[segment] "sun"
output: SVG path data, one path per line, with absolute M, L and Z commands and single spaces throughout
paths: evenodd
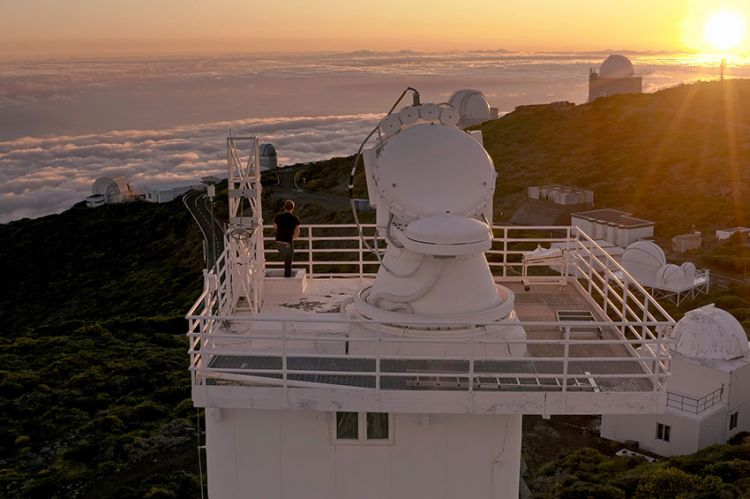
M 734 48 L 745 38 L 745 20 L 743 16 L 734 10 L 722 9 L 712 14 L 705 24 L 703 33 L 705 41 L 711 45 L 714 49 L 727 50 Z

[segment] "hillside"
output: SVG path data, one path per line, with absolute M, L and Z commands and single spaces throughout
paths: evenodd
M 164 205 L 134 203 L 91 209 L 72 209 L 58 215 L 0 225 L 0 319 L 6 327 L 0 339 L 0 497 L 197 497 L 196 416 L 189 394 L 184 314 L 201 289 L 201 234 L 179 199 Z M 616 96 L 576 107 L 529 106 L 482 126 L 486 145 L 497 165 L 496 218 L 501 221 L 521 199 L 527 185 L 555 182 L 571 183 L 595 190 L 597 205 L 626 209 L 657 222 L 657 235 L 664 236 L 695 228 L 706 229 L 749 222 L 750 127 L 750 81 L 730 81 L 678 87 L 651 95 Z M 546 440 L 525 450 L 535 491 L 550 497 L 583 497 L 615 487 L 612 498 L 636 491 L 650 467 L 583 452 L 584 471 L 563 460 L 545 467 L 528 459 L 531 454 L 549 458 Z M 352 157 L 316 162 L 305 174 L 305 189 L 345 196 Z M 698 476 L 716 475 L 745 492 L 750 486 L 731 473 L 747 467 L 747 444 L 722 448 L 731 469 L 703 470 L 672 460 L 670 465 Z M 750 328 L 750 285 L 715 291 L 698 302 L 685 303 L 675 314 L 711 300 L 733 312 Z M 339 204 L 302 202 L 298 210 L 305 223 L 350 222 L 352 215 Z M 274 172 L 264 175 L 266 220 L 271 217 L 279 200 L 296 193 L 275 187 Z M 574 440 L 553 450 L 563 454 L 592 440 Z M 225 199 L 220 191 L 216 213 L 226 217 Z M 364 180 L 359 177 L 355 193 L 364 195 Z
M 525 106 L 499 119 L 481 125 L 485 145 L 493 159 L 499 174 L 495 199 L 498 212 L 510 208 L 527 186 L 545 183 L 564 183 L 594 190 L 596 206 L 624 209 L 656 222 L 656 236 L 670 236 L 690 230 L 693 225 L 699 230 L 746 224 L 750 219 L 750 80 L 729 80 L 680 86 L 651 94 L 616 95 L 579 106 Z
M 713 233 L 713 229 L 750 223 L 750 80 L 726 80 L 685 85 L 650 94 L 617 95 L 578 106 L 543 105 L 523 106 L 497 120 L 487 122 L 478 127 L 483 133 L 485 147 L 493 159 L 498 173 L 495 197 L 495 220 L 507 220 L 523 199 L 527 186 L 551 183 L 570 184 L 593 190 L 597 207 L 619 208 L 655 221 L 657 237 L 664 238 L 694 229 Z M 309 189 L 345 194 L 352 158 L 333 158 L 313 164 L 306 175 Z M 364 195 L 364 182 L 362 178 L 356 183 L 357 195 Z

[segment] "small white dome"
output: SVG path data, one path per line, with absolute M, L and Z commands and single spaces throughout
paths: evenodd
M 674 264 L 666 264 L 659 269 L 656 274 L 657 282 L 669 288 L 682 286 L 684 279 L 684 273 L 681 267 Z
M 454 93 L 449 100 L 449 104 L 459 112 L 460 116 L 459 126 L 465 126 L 481 123 L 491 118 L 491 111 L 489 103 L 485 96 L 479 90 L 469 89 L 463 89 Z
M 690 311 L 677 323 L 673 331 L 675 343 L 672 348 L 674 352 L 693 359 L 718 360 L 728 360 L 742 357 L 750 351 L 746 334 L 742 326 L 731 314 L 710 304 Z
M 620 55 L 610 55 L 602 64 L 600 68 L 599 76 L 609 78 L 623 78 L 632 77 L 634 74 L 634 68 L 631 62 L 627 57 Z
M 666 265 L 666 257 L 663 250 L 655 243 L 651 241 L 636 241 L 628 246 L 622 256 L 622 265 L 635 279 L 642 283 L 650 284 L 656 281 L 657 274 L 662 267 Z

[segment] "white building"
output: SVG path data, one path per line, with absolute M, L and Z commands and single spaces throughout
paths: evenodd
M 191 190 L 201 190 L 206 187 L 201 182 L 192 182 L 181 182 L 164 185 L 156 187 L 146 187 L 144 194 L 144 199 L 149 202 L 158 203 L 164 203 L 169 202 L 183 195 Z
M 725 229 L 716 230 L 715 234 L 718 241 L 729 239 L 732 235 L 736 233 L 745 234 L 750 234 L 750 228 L 746 227 L 739 226 Z
M 92 195 L 86 198 L 87 207 L 97 207 L 106 204 L 113 204 L 133 200 L 135 196 L 134 190 L 125 177 L 100 177 L 95 180 L 92 186 Z
M 702 233 L 697 231 L 694 232 L 675 236 L 672 239 L 672 248 L 674 252 L 683 253 L 692 250 L 701 248 L 702 244 Z
M 497 119 L 498 115 L 498 108 L 491 108 L 487 99 L 482 92 L 472 89 L 464 89 L 456 92 L 449 98 L 449 104 L 459 112 L 460 117 L 458 126 L 462 128 L 480 124 L 491 119 Z
M 571 224 L 580 228 L 594 239 L 605 240 L 624 248 L 636 241 L 653 237 L 654 231 L 654 222 L 636 218 L 630 213 L 613 209 L 599 209 L 585 212 L 579 212 L 571 214 Z
M 565 205 L 593 205 L 594 199 L 594 192 L 572 186 L 553 184 L 550 185 L 536 186 L 530 186 L 528 189 L 528 198 L 538 200 L 548 201 L 556 204 Z
M 642 77 L 635 75 L 633 64 L 627 57 L 614 54 L 607 57 L 607 59 L 602 63 L 598 72 L 591 69 L 589 75 L 589 96 L 588 101 L 590 102 L 600 97 L 605 97 L 617 94 L 626 93 L 642 93 Z
M 640 283 L 651 291 L 654 296 L 670 300 L 678 305 L 686 298 L 694 298 L 700 294 L 708 293 L 710 286 L 710 271 L 706 269 L 699 269 L 691 262 L 684 262 L 680 265 L 667 263 L 666 256 L 663 250 L 653 241 L 642 240 L 633 243 L 627 247 L 621 258 L 622 266 Z
M 640 448 L 665 456 L 690 454 L 709 445 L 726 442 L 739 432 L 750 430 L 750 351 L 745 331 L 736 319 L 728 313 L 710 304 L 687 313 L 677 324 L 673 332 L 674 342 L 672 346 L 671 376 L 667 382 L 667 408 L 663 414 L 645 415 L 606 415 L 602 417 L 601 436 L 618 441 L 632 440 L 638 442 Z
M 540 237 L 538 228 L 491 226 L 496 169 L 477 136 L 461 131 L 455 109 L 425 103 L 385 116 L 373 145 L 362 152 L 371 206 L 376 208 L 376 225 L 304 226 L 293 278 L 278 278 L 279 260 L 261 221 L 260 168 L 256 138 L 229 138 L 229 219 L 235 221 L 226 234 L 226 250 L 213 270 L 204 274 L 204 292 L 188 314 L 192 395 L 195 405 L 206 408 L 206 459 L 210 498 L 384 498 L 461 497 L 518 498 L 521 455 L 521 419 L 523 414 L 649 414 L 664 411 L 669 359 L 666 334 L 674 324 L 668 313 L 636 282 L 620 280 L 610 269 L 622 270 L 605 252 L 591 252 L 591 239 L 575 226 L 566 229 L 567 236 Z M 560 242 L 571 243 L 563 271 L 553 282 L 536 274 L 521 278 L 517 241 Z M 236 144 L 249 141 L 249 159 L 241 158 Z M 609 304 L 625 302 L 632 293 L 644 297 L 623 307 Z M 248 205 L 254 217 L 239 217 Z

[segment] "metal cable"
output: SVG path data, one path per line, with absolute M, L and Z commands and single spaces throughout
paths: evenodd
M 379 264 L 389 272 L 391 272 L 384 264 L 382 257 L 377 247 L 377 229 L 374 237 L 376 249 L 369 244 L 364 235 L 359 218 L 354 196 L 354 179 L 357 171 L 364 147 L 373 135 L 379 131 L 382 121 L 392 113 L 409 91 L 413 92 L 413 105 L 420 105 L 420 95 L 418 91 L 412 87 L 407 87 L 394 103 L 386 114 L 365 138 L 359 147 L 354 159 L 349 181 L 348 187 L 350 198 L 350 203 L 352 210 L 354 220 L 357 227 L 358 235 L 366 249 L 375 255 Z M 382 145 L 382 136 L 379 135 L 380 141 Z

